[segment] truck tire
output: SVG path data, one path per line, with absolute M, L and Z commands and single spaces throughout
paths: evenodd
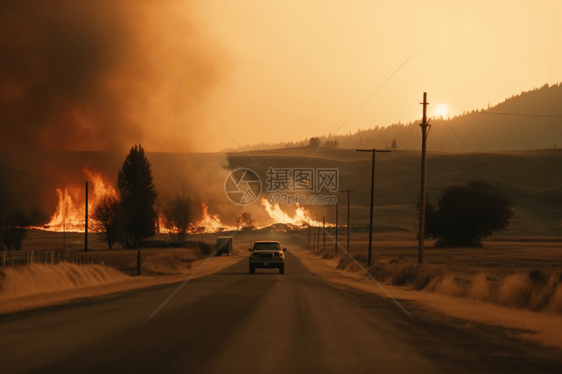
M 279 266 L 279 274 L 284 274 L 284 266 L 283 264 L 280 268 Z
M 249 274 L 255 274 L 255 266 L 254 268 L 251 264 L 249 267 Z

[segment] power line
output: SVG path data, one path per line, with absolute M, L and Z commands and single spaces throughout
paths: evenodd
M 336 129 L 334 133 L 330 136 L 311 154 L 307 160 L 308 161 L 318 153 L 333 136 L 335 136 L 338 131 L 353 117 L 354 117 L 357 112 L 377 93 L 397 72 L 401 70 L 404 65 L 418 52 L 416 51 L 399 67 L 363 102 L 355 111 Z
M 41 177 L 31 174 L 20 171 L 16 169 L 11 168 L 4 165 L 0 165 L 0 173 L 1 173 L 17 178 L 31 182 L 46 185 L 51 185 L 56 184 L 54 185 L 67 184 L 81 184 L 84 182 L 76 182 L 62 181 Z
M 474 152 L 475 152 L 474 149 L 473 149 L 457 135 L 445 121 L 441 118 L 439 118 L 459 140 L 467 147 Z
M 438 142 L 436 138 L 434 141 L 433 137 L 430 137 L 430 138 L 434 143 L 435 144 L 440 148 L 441 148 L 441 150 L 445 153 L 449 153 L 447 152 L 446 152 L 439 142 Z
M 505 195 L 498 192 L 495 192 L 480 188 L 468 185 L 468 188 L 481 193 L 494 197 L 509 201 L 517 204 L 530 205 L 539 205 L 546 206 L 551 208 L 560 209 L 562 208 L 560 205 L 555 205 L 527 199 L 513 199 Z
M 474 113 L 485 114 L 504 115 L 515 116 L 534 117 L 555 118 L 562 118 L 562 115 L 549 115 L 529 114 L 512 113 L 498 112 L 494 112 L 482 111 L 480 112 L 476 112 Z
M 411 134 L 415 131 L 411 130 L 410 132 L 407 132 L 407 136 L 405 141 L 398 145 L 397 144 L 397 148 L 399 148 L 405 145 L 408 141 L 411 136 Z M 406 126 L 409 128 L 410 128 L 411 125 Z M 413 130 L 413 127 L 412 128 Z

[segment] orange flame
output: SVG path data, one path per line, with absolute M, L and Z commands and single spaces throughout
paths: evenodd
M 208 213 L 208 206 L 204 203 L 202 203 L 202 214 L 201 218 L 197 221 L 190 224 L 187 231 L 189 234 L 210 233 L 214 233 L 226 231 L 233 231 L 238 230 L 238 227 L 229 225 L 222 223 L 219 214 L 212 215 Z M 169 230 L 161 225 L 160 226 L 160 233 L 167 234 Z M 160 214 L 160 223 L 164 222 L 165 218 Z
M 297 203 L 296 206 L 297 208 L 292 218 L 289 214 L 281 210 L 279 204 L 270 204 L 268 200 L 262 197 L 261 203 L 269 215 L 275 223 L 280 223 L 298 226 L 306 225 L 307 224 L 311 226 L 322 226 L 322 222 L 313 218 L 309 210 L 302 207 Z M 326 223 L 326 227 L 335 227 L 335 225 L 333 224 Z
M 204 203 L 202 203 L 202 218 L 198 221 L 190 225 L 189 233 L 201 233 L 203 232 L 210 233 L 225 231 L 233 231 L 238 229 L 238 227 L 234 226 L 227 225 L 222 223 L 220 219 L 219 214 L 211 215 L 208 212 L 208 206 Z
M 56 211 L 51 218 L 49 223 L 44 226 L 34 227 L 32 228 L 47 231 L 61 232 L 65 231 L 70 232 L 85 232 L 85 187 L 62 187 L 56 189 L 58 200 Z M 91 171 L 87 168 L 83 170 L 89 182 L 89 190 L 88 209 L 90 213 L 97 201 L 102 195 L 107 194 L 117 196 L 115 189 L 107 179 L 103 177 L 101 173 Z
M 51 217 L 49 223 L 43 226 L 35 226 L 29 228 L 57 232 L 85 232 L 85 200 L 84 187 L 75 187 L 61 187 L 56 189 L 58 200 L 56 211 Z M 261 203 L 273 222 L 292 226 L 296 228 L 303 225 L 322 226 L 322 222 L 313 218 L 310 211 L 297 204 L 295 212 L 292 216 L 282 210 L 278 204 L 270 204 L 266 199 L 262 198 Z M 238 227 L 222 223 L 219 214 L 209 214 L 208 206 L 202 202 L 202 215 L 200 219 L 188 227 L 188 234 L 213 233 L 238 230 Z M 117 192 L 111 183 L 100 173 L 92 171 L 86 168 L 84 172 L 89 182 L 89 192 L 88 209 L 90 213 L 101 196 L 107 194 L 117 197 Z M 160 233 L 166 234 L 168 230 L 160 224 Z M 255 224 L 254 228 L 263 228 L 267 226 Z M 334 227 L 334 224 L 326 223 L 326 227 Z M 161 214 L 160 223 L 165 219 Z

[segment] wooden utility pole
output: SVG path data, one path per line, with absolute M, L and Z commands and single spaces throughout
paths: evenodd
M 85 182 L 85 236 L 84 240 L 85 248 L 85 252 L 89 251 L 88 250 L 88 182 Z
M 315 242 L 316 234 L 313 232 L 312 233 L 312 247 L 313 251 L 315 247 Z M 311 227 L 312 232 L 313 231 L 312 229 Z
M 369 239 L 368 262 L 368 266 L 371 267 L 372 247 L 372 242 L 373 220 L 374 191 L 375 169 L 375 156 L 376 152 L 392 152 L 389 150 L 377 150 L 373 148 L 372 150 L 367 150 L 359 149 L 355 151 L 362 152 L 372 152 L 372 167 L 371 190 L 370 213 L 370 222 Z
M 420 125 L 422 132 L 422 146 L 421 169 L 421 181 L 420 204 L 419 236 L 418 263 L 423 263 L 424 257 L 425 222 L 426 191 L 426 143 L 430 128 L 429 122 L 426 117 L 427 101 L 427 93 L 424 91 L 422 104 L 423 106 L 423 119 Z
M 338 243 L 338 202 L 336 202 L 336 218 L 335 235 L 335 252 L 337 255 Z
M 323 217 L 323 224 L 322 228 L 323 236 L 323 250 L 324 252 L 326 248 L 325 247 L 325 217 Z
M 317 233 L 317 242 L 316 248 L 317 252 L 319 250 L 319 246 L 320 232 L 320 226 L 318 226 Z
M 347 192 L 347 250 L 349 254 L 350 252 L 350 193 L 354 193 L 356 191 L 350 191 L 350 189 L 348 186 L 347 191 L 338 191 L 341 192 Z

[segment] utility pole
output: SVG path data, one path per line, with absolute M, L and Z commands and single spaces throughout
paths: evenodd
M 85 182 L 85 237 L 84 241 L 85 247 L 85 252 L 89 251 L 88 250 L 88 182 Z
M 350 193 L 353 193 L 357 191 L 350 191 L 350 189 L 348 186 L 347 191 L 338 191 L 341 192 L 347 192 L 347 250 L 349 254 L 350 252 Z
M 422 132 L 422 146 L 421 169 L 421 181 L 420 210 L 419 233 L 418 262 L 419 263 L 423 263 L 424 257 L 424 247 L 425 225 L 425 216 L 426 194 L 426 143 L 430 128 L 429 122 L 426 117 L 427 99 L 427 93 L 424 91 L 423 98 L 423 108 L 423 119 L 420 125 Z
M 322 228 L 323 234 L 323 251 L 325 251 L 325 217 L 323 217 L 323 224 Z
M 317 231 L 317 236 L 316 249 L 318 252 L 319 248 L 320 232 L 320 227 L 319 225 Z
M 335 236 L 335 252 L 337 255 L 338 241 L 338 202 L 336 202 L 336 219 Z
M 372 152 L 372 167 L 371 190 L 370 213 L 370 222 L 369 239 L 368 262 L 368 266 L 371 266 L 372 242 L 373 220 L 373 213 L 374 191 L 375 169 L 375 156 L 376 152 L 392 152 L 389 150 L 377 150 L 373 148 L 372 150 L 367 150 L 359 149 L 355 151 L 362 152 Z

